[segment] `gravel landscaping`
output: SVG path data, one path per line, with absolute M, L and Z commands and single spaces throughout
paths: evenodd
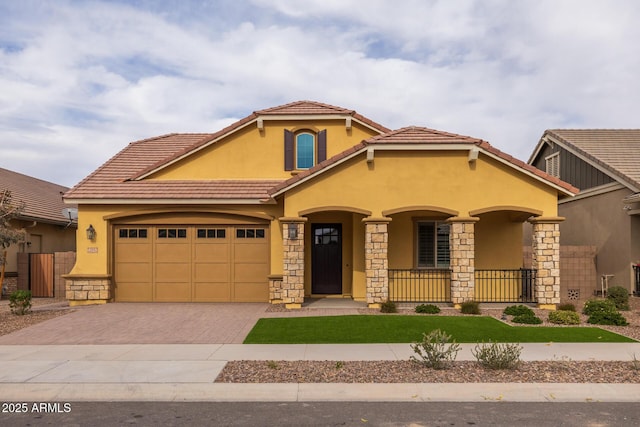
M 626 362 L 584 362 L 570 361 L 524 362 L 515 370 L 494 370 L 486 369 L 471 361 L 455 362 L 451 368 L 443 370 L 435 370 L 413 361 L 347 361 L 343 362 L 327 361 L 229 361 L 215 381 L 226 383 L 640 383 L 640 363 Z
M 63 300 L 58 300 L 47 298 L 37 298 L 32 300 L 32 311 L 24 315 L 16 315 L 11 313 L 8 299 L 4 299 L 0 300 L 0 336 L 12 333 L 16 331 L 45 321 L 57 317 L 70 313 L 72 310 L 68 308 L 68 304 Z

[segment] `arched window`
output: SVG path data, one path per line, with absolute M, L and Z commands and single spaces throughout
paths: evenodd
M 296 169 L 307 169 L 312 167 L 315 163 L 315 137 L 312 133 L 304 132 L 296 135 L 296 142 L 295 146 L 296 156 Z
M 308 169 L 325 160 L 327 156 L 327 129 L 316 132 L 311 130 L 301 130 L 296 132 L 286 129 L 284 131 L 284 162 L 285 170 L 290 171 L 296 169 L 301 170 Z

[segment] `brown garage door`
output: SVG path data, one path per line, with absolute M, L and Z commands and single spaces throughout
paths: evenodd
M 268 227 L 257 225 L 194 225 L 180 226 L 172 225 L 132 226 L 122 225 L 115 228 L 115 295 L 117 301 L 200 302 L 264 302 L 268 300 L 269 248 Z

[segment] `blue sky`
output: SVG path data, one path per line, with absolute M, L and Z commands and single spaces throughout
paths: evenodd
M 0 167 L 71 187 L 132 141 L 171 132 L 213 132 L 257 110 L 306 98 L 350 108 L 392 129 L 414 124 L 485 139 L 500 149 L 526 161 L 545 128 L 638 128 L 640 62 L 637 43 L 640 38 L 640 2 L 629 0 L 519 0 L 440 0 L 261 0 L 71 1 L 0 0 Z

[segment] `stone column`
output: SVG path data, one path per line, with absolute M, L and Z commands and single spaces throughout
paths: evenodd
M 388 272 L 388 224 L 392 218 L 364 218 L 365 228 L 365 264 L 366 286 L 366 296 L 367 302 L 370 308 L 380 308 L 382 303 L 388 301 L 389 295 Z
M 307 219 L 298 217 L 296 218 L 280 218 L 280 221 L 283 225 L 283 273 L 281 285 L 280 299 L 288 309 L 300 309 L 304 300 L 304 276 L 305 268 L 304 259 L 305 255 L 304 250 L 304 225 Z
M 559 224 L 565 218 L 557 217 L 541 217 L 528 220 L 533 226 L 532 251 L 532 268 L 536 270 L 536 276 L 534 290 L 539 308 L 551 310 L 555 310 L 560 301 L 560 237 Z
M 451 227 L 450 234 L 450 257 L 451 279 L 451 296 L 453 304 L 458 309 L 463 302 L 474 300 L 475 294 L 475 223 L 480 219 L 473 217 L 455 217 L 448 219 Z

